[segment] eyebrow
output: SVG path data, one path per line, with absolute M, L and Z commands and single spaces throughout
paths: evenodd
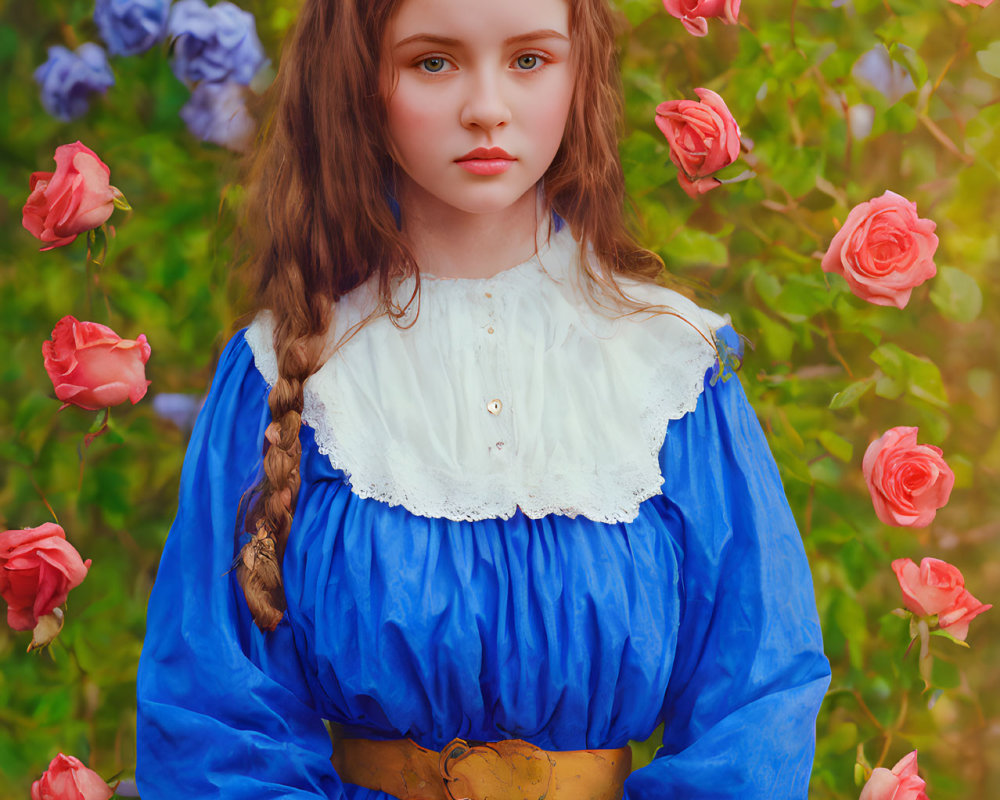
M 526 41 L 531 41 L 549 38 L 556 38 L 569 41 L 568 37 L 554 29 L 543 29 L 507 38 L 503 41 L 504 46 Z M 462 44 L 461 40 L 430 34 L 420 33 L 408 37 L 395 44 L 394 49 L 398 48 L 415 41 L 421 41 L 448 46 L 458 46 Z

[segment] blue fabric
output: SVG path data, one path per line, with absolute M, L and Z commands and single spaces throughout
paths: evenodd
M 706 382 L 696 410 L 670 424 L 661 453 L 664 493 L 643 503 L 635 522 L 609 525 L 559 516 L 464 522 L 425 518 L 354 495 L 303 426 L 302 486 L 284 565 L 288 611 L 275 633 L 264 636 L 253 626 L 232 572 L 234 519 L 241 494 L 255 480 L 268 413 L 267 390 L 241 332 L 227 345 L 185 458 L 178 515 L 167 541 L 149 607 L 147 637 L 139 669 L 138 785 L 144 800 L 174 800 L 179 797 L 390 799 L 389 795 L 342 783 L 332 769 L 324 717 L 370 738 L 408 737 L 437 750 L 456 737 L 484 740 L 522 738 L 546 749 L 612 748 L 646 738 L 665 721 L 664 744 L 651 764 L 634 772 L 625 783 L 629 800 L 806 798 L 813 753 L 815 716 L 829 680 L 807 561 L 766 441 L 737 377 Z M 740 345 L 731 328 L 721 332 L 732 351 Z

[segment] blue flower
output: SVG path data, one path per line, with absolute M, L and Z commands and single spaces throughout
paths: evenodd
M 170 4 L 169 0 L 97 0 L 94 13 L 94 20 L 112 55 L 134 55 L 147 51 L 163 38 Z
M 267 61 L 257 34 L 253 15 L 224 0 L 210 8 L 201 0 L 178 0 L 171 9 L 167 27 L 169 36 L 174 40 L 172 69 L 178 79 L 188 83 L 203 81 L 218 83 L 230 81 L 248 85 L 256 73 Z
M 105 52 L 99 45 L 87 42 L 81 45 L 73 52 L 60 45 L 48 47 L 48 60 L 34 71 L 34 79 L 40 85 L 42 104 L 49 114 L 63 121 L 69 121 L 85 114 L 89 107 L 90 95 L 97 92 L 103 93 L 115 83 Z
M 193 394 L 177 393 L 159 393 L 154 396 L 152 402 L 153 411 L 157 416 L 170 421 L 183 431 L 188 432 L 192 429 L 201 408 L 205 401 L 205 397 Z M 120 790 L 118 794 L 125 796 Z
M 236 151 L 245 151 L 255 131 L 255 123 L 246 109 L 243 94 L 244 86 L 234 83 L 218 83 L 202 82 L 194 90 L 189 101 L 180 111 L 180 115 L 187 125 L 191 133 L 203 141 L 214 143 Z
M 886 97 L 890 105 L 896 103 L 904 96 L 917 88 L 911 74 L 898 61 L 894 61 L 884 45 L 879 44 L 862 55 L 852 67 L 852 75 L 858 81 L 870 86 Z M 904 51 L 912 49 L 900 44 L 897 49 Z

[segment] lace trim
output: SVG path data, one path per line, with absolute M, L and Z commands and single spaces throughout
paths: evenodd
M 554 513 L 608 523 L 634 521 L 641 503 L 661 492 L 659 455 L 669 423 L 696 409 L 707 371 L 716 361 L 711 332 L 727 321 L 662 288 L 642 286 L 632 295 L 646 302 L 667 301 L 696 327 L 668 315 L 642 321 L 611 320 L 581 306 L 577 295 L 541 259 L 502 272 L 499 280 L 438 280 L 425 283 L 419 325 L 402 331 L 383 318 L 372 321 L 305 383 L 303 421 L 314 429 L 317 448 L 342 473 L 356 496 L 402 506 L 416 515 L 455 520 L 509 519 L 519 511 L 534 519 Z M 272 388 L 278 376 L 270 313 L 265 311 L 247 328 L 246 337 L 259 372 Z M 482 413 L 469 383 L 504 386 L 501 374 L 534 375 L 541 385 L 505 385 L 507 419 Z M 492 332 L 493 322 L 541 320 L 539 330 L 509 340 L 524 347 L 481 349 L 477 343 L 481 318 Z M 603 358 L 605 368 L 616 371 L 600 386 L 590 383 L 571 354 L 562 359 L 560 345 Z M 396 378 L 374 365 L 406 363 L 429 353 L 425 362 L 390 393 L 385 386 Z M 555 398 L 566 398 L 567 413 L 545 409 L 550 416 L 533 420 L 534 410 Z M 491 304 L 475 305 L 489 291 Z M 461 403 L 473 396 L 473 413 Z M 500 353 L 495 364 L 483 355 Z M 544 336 L 546 348 L 531 343 Z

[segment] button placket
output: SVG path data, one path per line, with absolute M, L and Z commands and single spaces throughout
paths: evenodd
M 497 301 L 491 291 L 485 291 L 482 296 L 484 301 L 485 319 L 481 329 L 485 334 L 487 358 L 483 375 L 488 382 L 484 399 L 485 411 L 491 421 L 485 426 L 486 447 L 493 456 L 507 456 L 506 446 L 512 440 L 510 395 L 508 389 L 509 383 L 507 379 L 507 360 L 510 354 L 503 349 L 500 337 L 497 333 L 499 326 L 497 311 Z

